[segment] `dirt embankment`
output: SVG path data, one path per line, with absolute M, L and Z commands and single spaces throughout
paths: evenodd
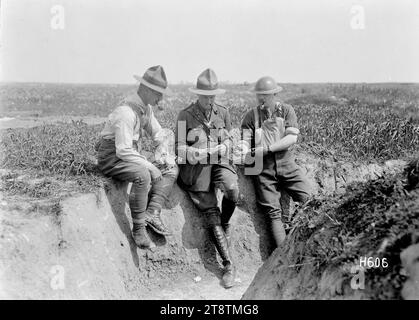
M 378 179 L 365 182 L 347 190 L 344 194 L 331 196 L 318 203 L 310 204 L 305 208 L 305 218 L 307 222 L 293 230 L 281 248 L 276 249 L 260 269 L 242 299 L 419 299 L 419 178 L 419 159 L 411 162 L 403 172 L 390 171 Z
M 274 252 L 259 270 L 241 299 L 250 300 L 257 300 L 320 299 L 343 299 L 347 300 L 360 299 L 371 299 L 371 291 L 375 291 L 374 286 L 368 286 L 366 280 L 367 267 L 364 272 L 355 264 L 338 268 L 330 268 L 320 273 L 309 260 L 299 264 L 290 262 L 295 259 L 294 252 L 296 246 L 300 246 L 300 250 L 305 251 L 301 248 L 302 244 L 295 243 L 295 237 L 291 237 L 283 248 L 275 250 Z M 400 297 L 407 300 L 419 300 L 419 244 L 413 244 L 398 252 L 402 264 L 389 267 L 401 270 L 400 272 L 406 279 L 402 285 L 398 287 Z M 387 281 L 384 275 L 381 281 Z
M 272 242 L 265 219 L 257 210 L 253 187 L 250 180 L 240 173 L 241 201 L 231 221 L 234 226 L 232 238 L 234 259 L 238 268 L 237 287 L 225 291 L 220 285 L 221 272 L 217 254 L 209 239 L 203 218 L 196 210 L 184 192 L 175 186 L 163 212 L 163 218 L 174 234 L 165 240 L 150 232 L 155 246 L 149 250 L 136 249 L 130 234 L 131 224 L 127 202 L 127 185 L 119 185 L 108 181 L 97 194 L 84 194 L 64 199 L 52 206 L 29 205 L 25 210 L 21 199 L 4 194 L 1 202 L 0 273 L 0 298 L 33 299 L 86 299 L 90 298 L 103 299 L 239 299 L 250 283 L 254 275 L 273 250 Z M 383 174 L 384 170 L 397 172 L 404 164 L 399 161 L 389 162 L 384 165 L 358 166 L 318 159 L 300 154 L 296 159 L 307 172 L 312 184 L 313 192 L 317 194 L 343 191 L 345 185 L 351 181 L 360 181 Z M 265 269 L 276 261 L 276 253 L 265 263 Z M 290 207 L 290 201 L 284 196 L 282 205 Z M 264 292 L 264 298 L 277 297 Z
M 170 297 L 175 298 L 220 298 L 208 287 L 207 280 L 211 280 L 213 287 L 228 297 L 227 291 L 221 288 L 220 281 L 221 272 L 214 247 L 210 242 L 203 218 L 195 209 L 184 193 L 176 185 L 163 213 L 163 219 L 173 232 L 173 236 L 163 238 L 150 232 L 155 247 L 149 250 L 138 250 L 131 237 L 131 224 L 129 210 L 127 204 L 127 185 L 117 185 L 110 181 L 98 194 L 87 194 L 69 198 L 62 201 L 48 212 L 22 212 L 18 210 L 2 211 L 2 220 L 1 257 L 3 297 L 18 298 L 83 298 L 116 299 L 133 298 L 146 299 Z M 246 206 L 237 210 L 232 221 L 234 225 L 232 240 L 234 244 L 234 258 L 237 262 L 238 274 L 238 287 L 228 293 L 238 299 L 247 287 L 257 269 L 268 256 L 270 252 L 268 235 L 263 231 L 267 228 L 262 217 L 248 214 Z M 179 283 L 187 291 L 177 296 L 173 296 L 170 290 L 176 291 L 175 283 Z M 248 203 L 250 212 L 254 212 L 254 201 Z M 208 288 L 206 293 L 198 292 L 200 287 Z M 243 196 L 251 198 L 251 193 Z

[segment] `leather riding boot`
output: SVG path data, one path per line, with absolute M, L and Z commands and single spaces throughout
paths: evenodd
M 224 231 L 225 235 L 228 245 L 229 249 L 231 246 L 231 226 L 228 222 L 228 224 L 223 224 L 222 227 Z
M 224 196 L 223 198 L 221 208 L 222 206 L 221 215 L 221 224 L 224 230 L 229 246 L 231 245 L 231 227 L 229 222 L 234 211 L 236 207 L 236 202 L 233 201 L 229 199 Z
M 170 235 L 172 234 L 169 229 L 165 226 L 161 218 L 161 212 L 160 210 L 156 210 L 150 211 L 152 210 L 147 210 L 146 215 L 146 221 L 147 225 L 153 229 L 156 233 L 163 235 Z
M 271 225 L 273 236 L 275 240 L 277 247 L 278 247 L 282 244 L 285 239 L 286 235 L 286 231 L 285 230 L 282 222 L 281 219 L 275 219 L 271 220 Z
M 134 221 L 133 226 L 132 234 L 136 245 L 140 248 L 149 248 L 151 244 L 150 241 L 149 237 L 147 233 L 146 228 L 144 223 L 135 223 Z
M 224 271 L 223 276 L 222 278 L 224 287 L 228 289 L 229 288 L 233 287 L 235 283 L 235 275 L 236 275 L 235 271 L 235 267 L 230 263 L 229 263 L 224 266 Z
M 212 230 L 214 238 L 215 245 L 222 259 L 224 268 L 223 277 L 222 277 L 224 288 L 230 288 L 234 286 L 235 270 L 233 265 L 229 248 L 227 240 L 223 229 L 221 225 L 212 226 Z

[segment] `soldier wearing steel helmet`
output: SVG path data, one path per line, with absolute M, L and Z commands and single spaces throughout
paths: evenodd
M 303 203 L 310 198 L 310 190 L 308 181 L 302 170 L 295 162 L 295 158 L 291 148 L 297 142 L 297 138 L 300 132 L 298 127 L 297 118 L 293 107 L 280 101 L 276 95 L 283 90 L 272 77 L 265 76 L 259 79 L 256 83 L 254 89 L 257 98 L 258 106 L 247 113 L 242 122 L 243 140 L 254 153 L 262 155 L 260 158 L 256 157 L 256 162 L 259 158 L 263 163 L 262 171 L 254 176 L 254 181 L 257 201 L 263 212 L 269 216 L 273 235 L 278 247 L 284 241 L 286 234 L 284 226 L 281 219 L 280 190 L 285 190 L 296 202 Z

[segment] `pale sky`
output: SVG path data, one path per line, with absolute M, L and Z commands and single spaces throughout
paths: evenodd
M 148 67 L 159 64 L 164 67 L 170 84 L 184 81 L 195 82 L 198 75 L 208 67 L 214 69 L 220 81 L 252 82 L 265 75 L 271 75 L 279 82 L 419 82 L 419 1 L 413 0 L 161 0 L 1 0 L 1 81 L 97 83 L 135 83 L 132 74 L 142 75 Z M 58 4 L 58 11 L 50 11 Z

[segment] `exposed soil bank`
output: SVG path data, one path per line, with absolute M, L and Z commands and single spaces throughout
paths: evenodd
M 371 180 L 347 191 L 344 195 L 331 197 L 321 202 L 308 205 L 305 209 L 304 216 L 310 219 L 305 223 L 301 224 L 290 233 L 283 245 L 274 252 L 258 271 L 252 283 L 242 298 L 245 299 L 419 299 L 419 184 L 413 179 L 419 173 L 417 160 L 411 163 L 407 169 L 394 175 L 390 173 L 376 180 Z
M 130 234 L 131 224 L 127 201 L 127 185 L 117 185 L 110 181 L 96 194 L 84 194 L 62 200 L 52 207 L 45 206 L 38 211 L 22 210 L 5 195 L 0 206 L 1 219 L 0 256 L 0 297 L 22 299 L 224 299 L 239 299 L 245 291 L 255 273 L 272 252 L 272 242 L 265 219 L 257 210 L 253 187 L 250 180 L 240 173 L 241 202 L 232 219 L 233 229 L 233 254 L 237 267 L 237 286 L 229 291 L 220 286 L 221 269 L 215 249 L 209 240 L 204 221 L 184 192 L 175 186 L 162 217 L 175 234 L 165 240 L 150 232 L 155 246 L 149 250 L 136 249 Z M 324 193 L 341 192 L 347 183 L 354 181 L 362 181 L 386 172 L 397 171 L 405 164 L 401 161 L 388 162 L 383 166 L 376 165 L 360 166 L 317 159 L 301 153 L 296 159 L 307 171 L 314 193 Z M 278 298 L 267 293 L 262 293 L 262 298 Z M 283 206 L 293 207 L 284 196 Z M 267 262 L 264 269 L 275 260 L 275 254 Z
M 175 235 L 164 239 L 150 232 L 154 245 L 150 250 L 138 250 L 131 237 L 131 225 L 126 192 L 127 185 L 109 184 L 97 194 L 87 194 L 65 199 L 48 212 L 25 212 L 1 208 L 1 269 L 2 298 L 35 299 L 87 298 L 108 299 L 162 299 L 166 298 L 239 299 L 251 281 L 257 269 L 270 253 L 264 222 L 259 216 L 249 214 L 239 208 L 232 219 L 234 226 L 232 239 L 234 244 L 234 258 L 237 263 L 237 286 L 229 291 L 220 286 L 221 269 L 215 250 L 209 239 L 203 220 L 182 191 L 176 185 L 162 217 Z
M 365 281 L 365 276 L 361 275 L 360 271 L 355 265 L 349 268 L 331 268 L 320 274 L 317 271 L 312 264 L 308 262 L 299 265 L 290 263 L 292 259 L 293 251 L 291 247 L 296 245 L 291 238 L 283 249 L 277 249 L 263 265 L 257 273 L 251 284 L 241 299 L 248 300 L 265 300 L 304 299 L 343 299 L 347 300 L 358 299 L 370 299 L 369 293 L 364 291 L 365 285 L 360 286 L 361 281 Z M 415 244 L 408 247 L 400 252 L 400 258 L 402 262 L 401 268 L 403 275 L 407 278 L 401 289 L 401 298 L 408 300 L 419 300 L 419 245 Z M 371 291 L 375 288 L 367 288 Z

